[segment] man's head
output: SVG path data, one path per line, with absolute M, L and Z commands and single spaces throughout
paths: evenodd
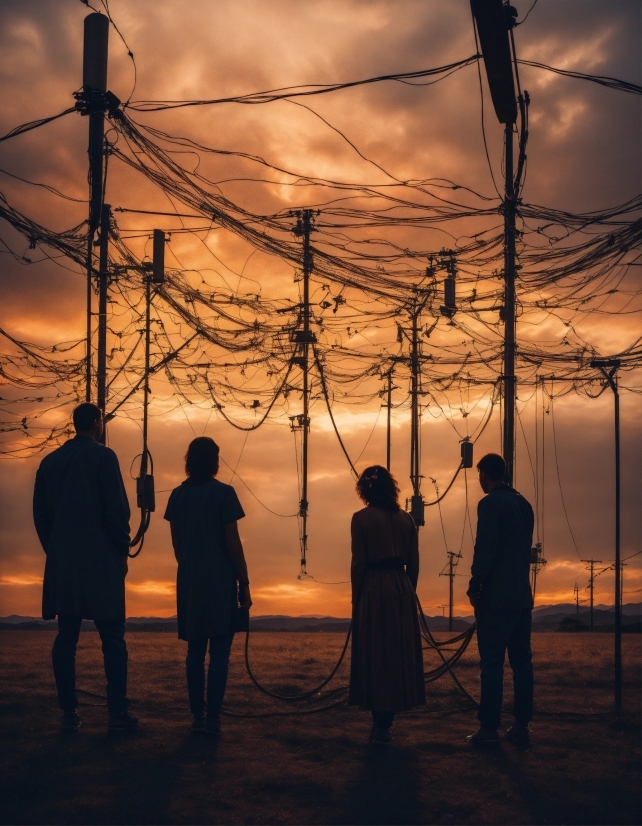
M 79 405 L 74 409 L 73 416 L 74 427 L 78 435 L 82 435 L 89 436 L 96 441 L 100 440 L 103 430 L 103 423 L 101 410 L 98 406 L 92 403 L 87 402 Z
M 500 455 L 493 453 L 489 453 L 482 457 L 477 464 L 477 468 L 479 472 L 479 479 L 481 487 L 485 493 L 489 493 L 493 488 L 502 483 L 506 472 L 506 464 L 504 460 Z

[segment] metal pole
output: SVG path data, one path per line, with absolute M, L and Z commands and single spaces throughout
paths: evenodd
M 97 403 L 105 420 L 106 400 L 106 378 L 107 366 L 106 362 L 107 342 L 107 297 L 109 273 L 108 268 L 108 247 L 111 213 L 110 205 L 104 203 L 101 214 L 99 248 L 99 286 L 98 329 L 97 360 Z M 107 423 L 105 422 L 103 430 L 102 443 L 106 442 L 106 431 Z
M 91 401 L 92 363 L 91 355 L 92 319 L 93 240 L 100 223 L 103 194 L 104 116 L 105 108 L 104 94 L 107 90 L 108 44 L 109 21 L 107 17 L 96 12 L 84 18 L 84 28 L 82 113 L 89 116 L 89 137 L 88 141 L 90 201 L 88 229 L 86 266 L 87 272 L 86 307 L 86 338 L 85 395 L 86 401 Z
M 145 378 L 143 390 L 143 447 L 140 470 L 140 476 L 143 477 L 148 473 L 148 418 L 149 396 L 150 349 L 151 339 L 151 308 L 152 280 L 151 276 L 146 276 L 145 281 L 146 313 L 145 318 Z
M 620 710 L 622 706 L 622 656 L 621 645 L 622 623 L 621 611 L 622 605 L 621 582 L 621 482 L 620 459 L 620 409 L 617 377 L 615 374 L 611 380 L 611 387 L 614 393 L 615 443 L 615 607 L 615 621 L 614 625 L 615 647 L 614 700 L 616 709 Z
M 505 325 L 504 346 L 504 391 L 503 454 L 506 465 L 506 483 L 512 486 L 514 478 L 516 382 L 515 366 L 516 312 L 515 289 L 515 216 L 516 208 L 514 188 L 513 155 L 513 122 L 505 125 L 505 188 L 504 211 L 504 271 L 505 287 L 503 312 Z
M 454 590 L 454 575 L 453 552 L 449 552 L 449 631 L 453 631 L 453 612 Z
M 591 362 L 591 366 L 599 369 L 604 376 L 614 395 L 615 489 L 615 555 L 614 632 L 614 700 L 616 709 L 620 711 L 622 704 L 622 657 L 621 644 L 622 622 L 621 610 L 622 602 L 621 573 L 621 464 L 620 447 L 620 404 L 617 375 L 617 371 L 622 364 L 618 359 L 604 360 L 596 359 Z
M 420 310 L 418 304 L 418 299 L 415 299 L 411 316 L 412 329 L 410 365 L 411 369 L 411 449 L 410 476 L 414 497 L 420 496 L 420 461 L 419 438 L 419 369 L 420 371 L 418 348 L 418 319 Z

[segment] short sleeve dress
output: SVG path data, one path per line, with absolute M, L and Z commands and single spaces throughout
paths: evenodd
M 236 575 L 227 552 L 224 527 L 244 517 L 244 513 L 234 488 L 215 479 L 198 482 L 188 479 L 171 492 L 164 518 L 171 522 L 178 539 L 179 553 L 177 577 L 178 638 L 189 641 L 229 633 L 234 629 L 232 623 L 236 606 L 237 584 Z

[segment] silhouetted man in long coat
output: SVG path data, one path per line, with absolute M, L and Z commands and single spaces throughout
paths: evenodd
M 506 467 L 503 458 L 496 454 L 486 454 L 477 465 L 481 487 L 487 495 L 479 502 L 477 530 L 468 596 L 475 610 L 481 673 L 481 698 L 479 710 L 480 730 L 467 739 L 475 745 L 497 745 L 503 692 L 503 669 L 506 651 L 513 672 L 515 724 L 507 731 L 506 738 L 519 745 L 527 745 L 529 740 L 528 722 L 532 719 L 533 695 L 533 675 L 530 639 L 533 601 L 530 585 L 530 559 L 534 520 L 532 507 L 524 497 L 511 487 L 503 483 Z
M 75 652 L 83 619 L 93 619 L 101 638 L 106 676 L 110 731 L 134 728 L 138 720 L 126 711 L 129 704 L 126 695 L 128 653 L 124 639 L 125 625 L 125 579 L 130 541 L 129 526 L 130 511 L 117 457 L 113 451 L 99 443 L 103 428 L 101 411 L 95 404 L 83 403 L 74 410 L 73 418 L 76 436 L 44 458 L 37 472 L 33 505 L 34 523 L 46 557 L 43 591 L 43 620 L 58 617 L 58 633 L 52 651 L 53 666 L 60 706 L 63 711 L 63 728 L 76 729 L 80 726 L 75 686 Z

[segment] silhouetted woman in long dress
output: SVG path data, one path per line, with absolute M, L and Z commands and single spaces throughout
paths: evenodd
M 426 704 L 421 641 L 415 594 L 419 570 L 419 562 L 417 529 L 410 515 L 399 508 L 397 483 L 388 471 L 380 466 L 371 466 L 362 473 L 357 483 L 357 492 L 367 506 L 353 515 L 351 527 L 352 545 L 352 561 L 351 570 L 353 613 L 353 632 L 349 703 L 372 711 L 373 725 L 370 740 L 375 746 L 388 743 L 395 712 Z
M 178 563 L 177 582 L 178 637 L 188 642 L 186 665 L 190 709 L 193 715 L 192 731 L 217 734 L 220 726 L 219 714 L 226 686 L 229 658 L 239 607 L 249 608 L 251 603 L 247 568 L 237 526 L 244 513 L 233 488 L 215 479 L 219 466 L 219 448 L 210 437 L 198 437 L 190 443 L 185 459 L 186 480 L 171 493 L 165 516 L 170 523 L 173 546 Z M 207 707 L 205 701 L 204 661 L 209 641 L 210 655 L 207 686 Z

